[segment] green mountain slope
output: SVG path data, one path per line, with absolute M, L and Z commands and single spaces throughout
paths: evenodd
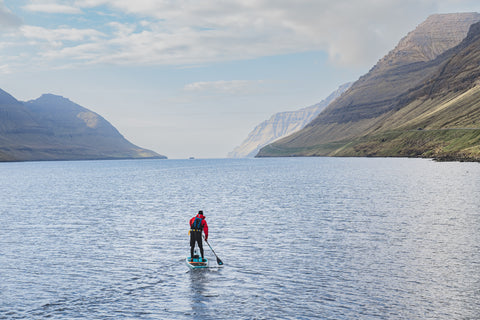
M 352 88 L 320 114 L 313 122 L 299 132 L 262 149 L 257 156 L 409 156 L 445 159 L 476 160 L 480 159 L 479 141 L 480 131 L 480 92 L 477 82 L 480 71 L 480 24 L 473 24 L 465 39 L 458 45 L 436 56 L 433 60 L 406 62 L 400 63 L 394 59 L 386 57 L 365 76 L 355 83 Z M 408 57 L 401 55 L 405 62 Z M 390 63 L 381 65 L 390 59 Z M 417 59 L 418 55 L 414 55 L 413 60 Z

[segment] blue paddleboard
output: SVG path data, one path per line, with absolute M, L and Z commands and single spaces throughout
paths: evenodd
M 187 266 L 191 269 L 195 269 L 208 268 L 208 259 L 204 259 L 194 256 L 193 260 L 191 257 L 187 257 L 185 261 L 186 261 Z

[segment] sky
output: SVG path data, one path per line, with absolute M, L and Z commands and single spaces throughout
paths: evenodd
M 0 0 L 0 88 L 22 101 L 34 100 L 45 93 L 60 95 L 101 115 L 119 130 L 132 143 L 155 151 L 172 159 L 195 158 L 223 158 L 246 138 L 254 127 L 275 113 L 303 108 L 318 103 L 343 84 L 356 80 L 392 49 L 398 42 L 431 14 L 461 12 L 480 12 L 480 0 L 176 0 Z

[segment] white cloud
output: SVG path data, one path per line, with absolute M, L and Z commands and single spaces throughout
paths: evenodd
M 36 1 L 32 1 L 28 4 L 22 7 L 24 9 L 30 11 L 37 12 L 50 13 L 73 14 L 81 14 L 82 10 L 77 7 L 69 5 L 61 4 L 57 3 L 53 1 L 46 1 L 38 0 Z
M 362 0 L 341 1 L 321 0 L 285 1 L 271 0 L 237 0 L 227 1 L 213 0 L 195 1 L 179 0 L 174 2 L 149 0 L 79 0 L 75 3 L 81 7 L 90 7 L 105 5 L 122 12 L 161 20 L 157 23 L 158 31 L 177 35 L 173 45 L 158 33 L 151 40 L 162 39 L 164 50 L 157 51 L 157 56 L 162 56 L 173 63 L 184 63 L 184 57 L 195 63 L 199 61 L 230 60 L 313 50 L 324 50 L 328 52 L 331 60 L 335 63 L 349 65 L 365 65 L 374 62 L 408 31 L 434 11 L 438 4 L 446 1 L 426 0 Z M 179 46 L 184 49 L 183 54 L 176 55 L 164 54 L 174 52 Z M 204 56 L 198 56 L 199 51 Z M 200 46 L 201 50 L 196 50 Z
M 217 94 L 225 94 L 234 95 L 241 94 L 250 93 L 258 91 L 259 87 L 265 82 L 261 80 L 232 80 L 228 81 L 222 80 L 221 81 L 199 82 L 192 83 L 188 84 L 184 87 L 184 90 L 190 92 L 205 92 Z
M 52 42 L 59 41 L 74 41 L 93 40 L 97 40 L 105 35 L 97 30 L 91 29 L 62 28 L 54 29 L 49 29 L 41 27 L 33 26 L 29 26 L 25 25 L 20 28 L 23 35 L 27 38 L 31 38 L 45 40 Z
M 209 0 L 195 1 L 183 0 L 169 1 L 147 0 L 72 0 L 61 1 L 33 0 L 23 7 L 29 10 L 56 13 L 83 13 L 85 29 L 66 26 L 56 29 L 28 26 L 21 28 L 25 39 L 37 39 L 47 41 L 49 46 L 31 46 L 32 50 L 39 50 L 37 54 L 50 59 L 70 59 L 87 63 L 131 64 L 142 65 L 193 65 L 210 62 L 257 58 L 264 56 L 310 51 L 326 51 L 332 63 L 348 66 L 370 66 L 391 49 L 400 39 L 431 14 L 450 6 L 472 5 L 471 0 L 344 0 L 340 1 L 316 0 L 283 1 L 275 0 Z M 89 28 L 89 22 L 95 22 L 95 17 L 84 13 L 93 8 L 103 10 L 96 15 L 111 19 L 103 25 L 102 32 Z M 0 0 L 0 15 L 7 9 Z
M 17 27 L 22 23 L 20 18 L 13 14 L 5 5 L 3 0 L 0 0 L 0 29 L 6 28 Z
M 9 65 L 7 64 L 2 64 L 4 65 L 0 65 L 0 74 L 9 74 L 11 73 L 11 69 Z
M 91 5 L 107 4 L 116 9 L 127 13 L 162 19 L 157 26 L 177 36 L 174 45 L 162 37 L 164 50 L 157 51 L 157 56 L 168 57 L 163 54 L 181 47 L 184 51 L 173 56 L 169 55 L 168 60 L 172 59 L 173 63 L 183 63 L 186 59 L 192 59 L 194 63 L 203 61 L 247 59 L 255 57 L 313 50 L 324 50 L 328 52 L 331 60 L 337 64 L 354 65 L 372 64 L 396 42 L 404 33 L 405 27 L 400 31 L 394 25 L 407 24 L 414 25 L 422 20 L 434 9 L 435 1 L 431 0 L 416 1 L 392 0 L 337 1 L 323 0 L 285 1 L 267 0 L 243 1 L 223 1 L 215 0 L 196 2 L 178 0 L 175 4 L 171 2 L 140 0 L 134 2 L 125 0 L 87 0 Z
M 67 61 L 65 66 L 61 64 L 54 67 L 58 68 L 66 68 L 76 66 L 80 64 L 90 64 L 97 59 L 98 56 L 102 54 L 105 50 L 104 46 L 100 44 L 96 43 L 88 43 L 70 47 L 66 47 L 56 50 L 49 50 L 42 53 L 42 57 L 50 61 Z

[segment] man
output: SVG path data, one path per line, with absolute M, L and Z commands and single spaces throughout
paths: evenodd
M 197 243 L 200 250 L 202 261 L 204 261 L 204 255 L 202 239 L 202 230 L 204 234 L 206 242 L 208 239 L 208 225 L 201 209 L 196 216 L 190 219 L 190 238 L 191 254 L 190 256 L 193 260 L 194 253 L 195 243 Z

